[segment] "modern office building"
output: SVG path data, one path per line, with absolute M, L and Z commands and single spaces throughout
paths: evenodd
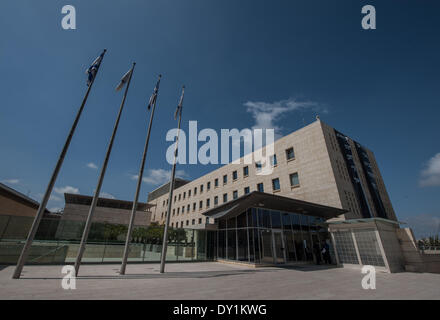
M 265 264 L 311 262 L 320 253 L 325 241 L 330 244 L 333 261 L 343 266 L 372 264 L 387 271 L 397 271 L 405 267 L 397 238 L 399 225 L 373 152 L 352 139 L 324 123 L 320 119 L 274 142 L 274 153 L 270 158 L 271 174 L 260 175 L 262 163 L 245 164 L 242 157 L 239 164 L 233 163 L 226 165 L 190 182 L 186 181 L 175 188 L 171 206 L 170 226 L 174 228 L 200 228 L 217 231 L 215 247 L 217 260 L 239 261 L 258 265 Z M 152 221 L 165 224 L 168 196 L 167 188 L 159 187 L 163 192 L 150 193 L 147 201 L 151 207 Z

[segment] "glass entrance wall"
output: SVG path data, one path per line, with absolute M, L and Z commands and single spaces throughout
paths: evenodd
M 322 244 L 329 236 L 324 225 L 325 219 L 318 217 L 260 208 L 249 208 L 236 217 L 227 219 L 223 218 L 218 219 L 217 246 L 217 259 L 232 260 L 251 263 L 276 263 L 313 261 L 320 252 L 317 248 L 321 248 Z

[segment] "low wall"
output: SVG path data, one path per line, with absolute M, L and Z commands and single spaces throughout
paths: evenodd
M 440 255 L 434 254 L 424 254 L 418 249 L 416 241 L 411 229 L 409 228 L 396 229 L 396 233 L 400 243 L 402 251 L 405 261 L 405 270 L 411 272 L 421 272 L 436 273 L 440 273 Z

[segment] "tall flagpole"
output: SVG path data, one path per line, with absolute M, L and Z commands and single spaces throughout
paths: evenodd
M 145 143 L 141 164 L 138 177 L 137 185 L 130 218 L 127 234 L 124 250 L 122 263 L 121 265 L 120 274 L 123 275 L 125 274 L 126 266 L 129 252 L 129 248 L 135 216 L 137 208 L 139 195 L 141 187 L 143 174 L 150 136 L 151 129 L 155 110 L 157 97 L 161 76 L 160 74 L 152 97 L 153 101 L 150 100 L 149 108 L 151 103 L 153 102 L 152 110 L 149 123 L 147 137 Z
M 25 243 L 13 274 L 13 279 L 19 279 L 25 263 L 28 257 L 30 248 L 34 239 L 44 213 L 52 191 L 70 144 L 86 102 L 103 58 L 106 52 L 106 49 L 104 49 L 94 75 L 88 87 L 71 128 L 55 167 L 37 212 Z
M 179 117 L 178 124 L 176 140 L 174 156 L 174 160 L 172 170 L 170 182 L 170 187 L 168 203 L 168 207 L 166 217 L 166 222 L 164 228 L 163 244 L 162 248 L 160 269 L 160 273 L 164 273 L 168 241 L 168 226 L 170 221 L 172 201 L 173 192 L 174 188 L 175 172 L 178 152 L 178 148 L 180 128 L 181 123 L 182 111 L 182 107 L 184 95 L 184 91 L 185 87 L 183 85 L 182 89 L 182 93 L 179 104 L 176 111 L 176 115 L 178 114 Z
M 79 269 L 84 251 L 91 225 L 92 220 L 99 196 L 102 184 L 114 141 L 125 102 L 127 94 L 130 84 L 135 65 L 135 63 L 133 63 L 127 84 L 120 107 L 119 111 L 114 127 L 113 131 L 102 168 L 100 174 L 88 215 L 80 244 L 80 245 L 75 263 L 75 275 L 78 276 Z

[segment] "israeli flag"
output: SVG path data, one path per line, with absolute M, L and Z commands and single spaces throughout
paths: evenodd
M 86 74 L 88 74 L 87 82 L 87 86 L 90 86 L 94 79 L 96 75 L 102 60 L 105 52 L 105 49 L 104 52 L 94 60 L 90 67 L 86 70 Z

